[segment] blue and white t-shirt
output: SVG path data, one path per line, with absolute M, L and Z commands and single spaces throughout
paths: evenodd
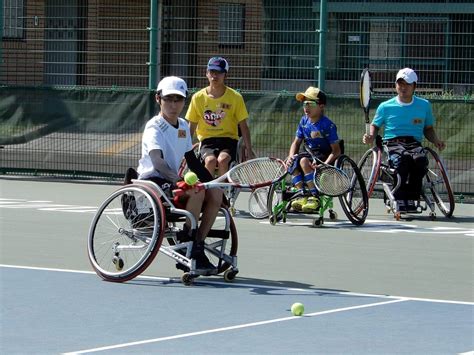
M 296 131 L 296 137 L 304 140 L 306 144 L 311 150 L 320 152 L 327 155 L 331 153 L 332 149 L 330 145 L 339 142 L 336 125 L 327 117 L 323 115 L 317 122 L 312 122 L 308 116 L 304 115 L 300 121 Z

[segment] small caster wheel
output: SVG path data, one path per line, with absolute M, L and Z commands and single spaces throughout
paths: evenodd
M 399 212 L 395 212 L 394 215 L 395 220 L 400 221 L 401 217 L 401 213 Z
M 192 285 L 194 279 L 192 275 L 191 274 L 186 272 L 181 276 L 181 280 L 182 282 L 185 286 L 189 286 Z
M 225 271 L 223 276 L 225 281 L 227 282 L 231 282 L 235 279 L 237 272 L 234 270 L 229 269 Z
M 282 222 L 285 223 L 286 223 L 286 215 L 284 215 L 282 219 Z
M 313 222 L 313 227 L 318 227 L 322 225 L 323 223 L 323 218 L 316 218 L 318 219 L 314 219 Z
M 337 213 L 334 211 L 330 210 L 329 213 L 330 220 L 336 220 L 338 217 Z
M 277 219 L 276 215 L 272 215 L 274 214 L 270 215 L 269 220 L 270 224 L 272 225 L 276 225 L 277 221 Z
M 114 264 L 117 271 L 122 271 L 124 266 L 124 262 L 122 258 L 119 257 L 121 256 L 115 255 L 112 260 L 113 264 Z
M 430 211 L 429 216 L 431 220 L 435 220 L 436 218 L 436 213 L 435 212 L 431 212 Z

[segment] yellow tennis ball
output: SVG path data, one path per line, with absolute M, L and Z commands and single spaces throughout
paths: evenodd
M 184 177 L 184 180 L 186 184 L 192 186 L 196 184 L 198 180 L 198 178 L 196 174 L 194 172 L 190 171 L 186 173 Z
M 294 316 L 302 316 L 304 312 L 304 305 L 301 303 L 297 303 L 299 302 L 295 303 L 291 306 L 291 311 Z

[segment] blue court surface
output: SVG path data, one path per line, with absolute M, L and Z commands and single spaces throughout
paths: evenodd
M 314 289 L 301 289 L 243 284 L 229 284 L 215 280 L 199 281 L 192 287 L 183 286 L 179 281 L 152 277 L 141 277 L 124 284 L 102 282 L 92 273 L 10 267 L 1 267 L 2 298 L 1 325 L 2 354 L 44 354 L 77 353 L 129 354 L 178 353 L 221 354 L 225 353 L 286 354 L 292 353 L 387 354 L 453 354 L 464 353 L 473 349 L 473 303 L 453 302 L 370 295 Z M 292 303 L 297 301 L 305 304 L 305 314 L 301 317 L 292 316 L 289 309 Z
M 434 222 L 422 215 L 396 222 L 373 200 L 367 222 L 362 227 L 353 227 L 338 208 L 339 219 L 326 222 L 321 228 L 311 228 L 311 216 L 290 216 L 286 224 L 269 225 L 268 221 L 251 219 L 245 212 L 248 194 L 239 196 L 236 223 L 239 239 L 239 274 L 234 282 L 228 283 L 221 277 L 200 277 L 190 286 L 184 286 L 172 260 L 160 253 L 143 275 L 125 283 L 103 282 L 92 270 L 87 257 L 87 231 L 97 207 L 115 187 L 100 185 L 0 180 L 0 354 L 227 354 L 474 354 L 474 214 L 472 205 L 458 205 L 453 219 L 437 218 Z M 305 313 L 302 317 L 291 316 L 290 307 L 295 301 L 305 304 Z

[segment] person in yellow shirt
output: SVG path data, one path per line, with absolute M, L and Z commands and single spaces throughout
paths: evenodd
M 225 81 L 229 68 L 227 60 L 221 57 L 213 57 L 208 61 L 206 76 L 210 84 L 194 94 L 185 117 L 189 121 L 191 136 L 196 132 L 200 145 L 200 154 L 208 171 L 213 175 L 217 169 L 219 177 L 228 171 L 230 163 L 236 160 L 237 148 L 240 132 L 246 148 L 241 161 L 253 158 L 250 133 L 247 123 L 248 113 L 242 95 L 233 89 L 225 85 Z

